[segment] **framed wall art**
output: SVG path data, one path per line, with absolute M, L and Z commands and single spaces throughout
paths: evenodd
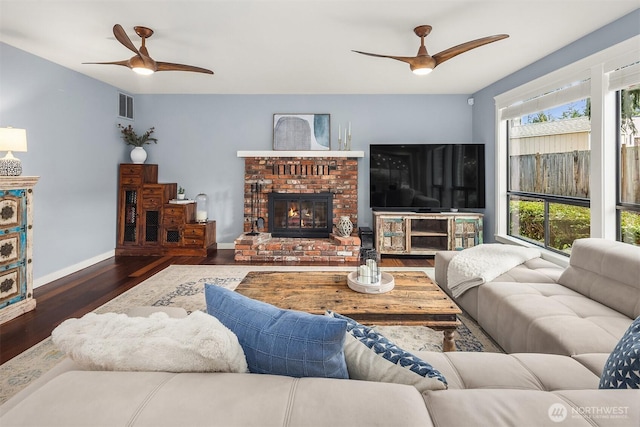
M 330 150 L 330 114 L 274 114 L 273 119 L 273 150 L 300 151 Z

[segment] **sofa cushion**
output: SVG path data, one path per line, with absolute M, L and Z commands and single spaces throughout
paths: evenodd
M 108 313 L 103 314 L 89 313 L 78 319 L 74 318 L 66 320 L 52 331 L 53 343 L 84 369 L 132 371 L 207 372 L 247 372 L 247 366 L 243 351 L 236 336 L 218 320 L 200 311 L 196 311 L 184 318 L 171 318 L 164 312 L 157 312 L 145 317 L 130 317 L 124 314 Z
M 638 317 L 625 333 L 607 360 L 604 370 L 601 377 L 599 388 L 615 388 L 620 389 L 631 388 L 640 389 L 640 317 Z
M 620 242 L 597 238 L 575 239 L 572 249 L 569 266 L 559 278 L 558 283 L 571 289 L 618 312 L 625 314 L 628 318 L 633 319 L 640 316 L 640 247 Z
M 406 351 L 401 349 L 379 333 L 345 316 L 340 315 L 334 312 L 328 311 L 327 316 L 343 319 L 347 320 L 347 331 L 344 350 L 349 376 L 352 379 L 413 385 L 421 392 L 428 390 L 446 389 L 446 380 L 442 374 L 432 367 L 429 363 Z
M 291 310 L 285 310 L 266 303 L 254 300 L 238 293 L 212 284 L 205 284 L 205 296 L 208 313 L 216 317 L 237 335 L 246 356 L 250 372 L 298 377 L 314 377 L 349 378 L 343 351 L 343 347 L 347 322 L 343 320 Z
M 585 353 L 610 353 L 631 322 L 628 317 L 561 285 L 555 284 L 499 282 L 491 282 L 480 287 L 478 291 L 479 323 L 488 334 L 508 353 L 521 352 L 533 352 L 571 355 Z
M 581 354 L 575 355 L 570 356 L 588 369 L 592 372 L 599 378 L 601 377 L 603 370 L 610 353 L 585 353 Z
M 508 354 L 484 352 L 428 352 L 420 351 L 415 354 L 422 359 L 427 360 L 440 372 L 447 378 L 450 390 L 457 389 L 523 389 L 549 391 L 565 389 L 597 389 L 599 377 L 578 361 L 567 356 L 557 355 L 528 353 Z
M 564 269 L 556 264 L 541 258 L 535 258 L 515 267 L 491 281 L 493 282 L 547 283 L 556 283 Z M 452 294 L 447 285 L 447 279 L 448 263 L 460 252 L 454 251 L 440 251 L 436 253 L 434 260 L 435 264 L 435 279 L 437 284 L 452 298 Z M 478 319 L 478 288 L 471 288 L 459 297 L 455 299 L 457 305 L 463 309 L 474 319 Z
M 0 426 L 203 426 L 219 427 L 240 426 L 370 426 L 404 426 L 429 427 L 433 425 L 420 394 L 414 387 L 404 385 L 318 378 L 295 378 L 283 376 L 248 374 L 212 373 L 116 372 L 75 371 L 65 373 L 53 379 L 0 417 Z

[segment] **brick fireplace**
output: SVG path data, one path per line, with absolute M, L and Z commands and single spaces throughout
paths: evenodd
M 357 230 L 358 200 L 358 157 L 364 157 L 364 152 L 292 152 L 268 151 L 270 152 L 238 152 L 238 157 L 245 157 L 244 192 L 244 233 L 235 240 L 235 261 L 270 261 L 341 262 L 357 260 L 360 244 L 358 236 L 340 237 L 333 234 L 333 227 L 341 216 L 349 216 Z M 302 195 L 307 194 L 314 195 L 327 194 L 331 196 L 332 224 L 328 224 L 329 238 L 320 238 L 311 236 L 299 237 L 290 234 L 285 237 L 272 237 L 269 223 L 273 227 L 273 218 L 269 219 L 269 193 Z

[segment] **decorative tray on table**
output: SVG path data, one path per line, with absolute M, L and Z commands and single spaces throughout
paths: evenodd
M 362 283 L 357 280 L 358 272 L 354 271 L 349 273 L 347 279 L 348 287 L 355 291 L 362 293 L 377 294 L 389 292 L 393 289 L 395 285 L 393 276 L 391 274 L 384 272 L 380 273 L 381 277 L 380 281 L 370 284 Z

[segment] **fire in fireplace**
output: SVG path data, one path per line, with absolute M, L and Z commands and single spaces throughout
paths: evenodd
M 268 219 L 269 231 L 273 237 L 301 237 L 318 238 L 329 237 L 333 226 L 333 194 L 328 192 L 308 194 L 304 193 L 283 193 L 271 192 L 268 198 Z

